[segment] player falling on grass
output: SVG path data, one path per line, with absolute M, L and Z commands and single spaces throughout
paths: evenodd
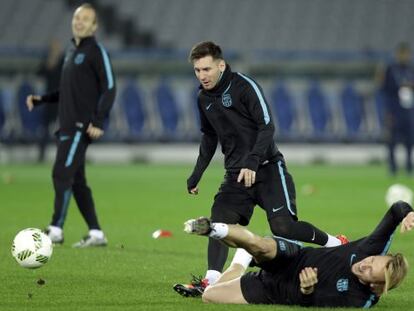
M 207 287 L 202 296 L 204 302 L 246 304 L 273 304 L 327 307 L 370 307 L 376 304 L 381 296 L 399 285 L 407 274 L 408 263 L 402 254 L 387 254 L 396 227 L 402 222 L 401 232 L 410 231 L 414 226 L 414 213 L 410 205 L 401 200 L 392 205 L 374 231 L 366 237 L 334 248 L 303 248 L 298 244 L 279 237 L 263 238 L 252 233 L 242 226 L 211 222 L 208 218 L 203 217 L 196 220 L 190 220 L 185 223 L 186 232 L 202 235 L 207 235 L 232 247 L 238 247 L 231 265 L 215 284 Z M 261 271 L 244 273 L 253 256 L 256 265 L 260 267 Z
M 115 82 L 109 57 L 102 45 L 96 42 L 94 35 L 97 29 L 98 23 L 95 9 L 89 4 L 83 4 L 75 10 L 72 21 L 73 45 L 66 53 L 62 73 L 59 91 L 41 96 L 29 95 L 27 99 L 28 110 L 41 103 L 53 103 L 58 102 L 58 112 L 60 128 L 57 135 L 58 141 L 56 158 L 53 169 L 53 181 L 55 193 L 54 212 L 51 223 L 46 230 L 53 243 L 63 243 L 63 227 L 70 199 L 73 194 L 80 211 L 89 228 L 89 234 L 79 242 L 73 245 L 77 247 L 102 246 L 107 245 L 107 240 L 99 224 L 91 191 L 86 182 L 85 169 L 85 157 L 87 149 L 92 140 L 100 138 L 103 134 L 103 124 L 113 104 L 115 95 Z
M 341 240 L 320 230 L 309 223 L 298 220 L 295 199 L 296 199 L 295 188 L 292 176 L 288 173 L 284 158 L 274 143 L 274 126 L 270 111 L 261 88 L 253 79 L 241 73 L 233 72 L 224 59 L 220 47 L 212 42 L 201 42 L 192 48 L 189 59 L 194 68 L 195 74 L 201 85 L 198 100 L 202 136 L 198 158 L 193 172 L 186 183 L 190 194 L 198 194 L 198 184 L 216 150 L 219 141 L 225 157 L 225 177 L 215 198 L 211 211 L 212 222 L 247 225 L 253 213 L 254 206 L 259 205 L 266 213 L 272 233 L 286 238 L 309 242 L 328 247 L 340 245 Z M 210 238 L 208 246 L 208 269 L 204 280 L 195 279 L 189 284 L 175 284 L 174 289 L 183 296 L 200 296 L 205 286 L 214 283 L 220 275 L 228 255 L 228 247 L 216 240 Z

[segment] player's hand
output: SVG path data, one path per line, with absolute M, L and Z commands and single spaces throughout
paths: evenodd
M 187 180 L 187 190 L 189 194 L 197 195 L 199 191 L 198 184 L 200 180 L 200 177 L 194 174 L 192 174 Z
M 29 111 L 32 111 L 34 107 L 34 105 L 33 101 L 36 100 L 34 101 L 39 101 L 41 100 L 41 96 L 35 95 L 28 95 L 26 99 L 26 105 Z
M 402 220 L 400 231 L 402 233 L 409 231 L 411 231 L 414 227 L 414 212 L 409 212 L 406 217 Z
M 95 127 L 91 124 L 90 123 L 86 131 L 86 132 L 89 136 L 89 137 L 93 139 L 97 139 L 101 137 L 104 133 L 105 132 L 101 129 L 97 127 Z
M 188 190 L 190 194 L 197 195 L 199 191 L 198 187 L 193 188 Z
M 317 268 L 306 267 L 299 273 L 300 285 L 300 289 L 302 293 L 302 294 L 307 295 L 312 294 L 314 290 L 314 284 L 315 286 L 318 282 L 317 273 Z
M 243 179 L 245 187 L 251 187 L 255 182 L 256 176 L 256 172 L 246 168 L 242 168 L 244 169 L 241 169 L 237 179 L 237 183 L 238 181 L 240 183 Z

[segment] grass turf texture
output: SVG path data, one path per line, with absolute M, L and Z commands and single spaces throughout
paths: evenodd
M 72 199 L 65 226 L 65 245 L 55 248 L 51 261 L 38 270 L 27 270 L 19 267 L 10 254 L 11 241 L 18 231 L 27 227 L 46 227 L 51 215 L 53 195 L 50 177 L 50 166 L 0 166 L 0 235 L 0 310 L 220 310 L 274 310 L 275 306 L 243 306 L 203 305 L 200 299 L 184 299 L 171 290 L 174 283 L 188 281 L 190 273 L 203 274 L 206 266 L 206 238 L 185 235 L 182 230 L 182 223 L 189 218 L 209 214 L 210 205 L 223 176 L 223 169 L 216 165 L 209 168 L 202 180 L 199 196 L 191 196 L 186 193 L 185 181 L 191 170 L 191 166 L 161 166 L 155 165 L 109 166 L 88 165 L 89 182 L 93 190 L 101 224 L 109 239 L 109 247 L 96 249 L 72 249 L 70 245 L 78 240 L 88 231 Z M 387 177 L 385 167 L 379 166 L 356 167 L 310 166 L 291 166 L 290 170 L 296 181 L 298 210 L 300 219 L 309 221 L 333 234 L 342 233 L 353 239 L 369 233 L 385 212 L 384 194 L 390 184 L 400 182 L 410 185 L 412 180 L 404 177 L 393 179 Z M 375 308 L 379 310 L 411 310 L 414 282 L 411 271 L 405 283 L 380 301 Z M 414 232 L 404 235 L 397 234 L 390 251 L 400 251 L 407 255 L 410 262 L 414 264 L 413 250 Z M 269 234 L 264 212 L 257 208 L 250 226 L 253 231 L 262 234 Z M 151 238 L 152 232 L 160 228 L 173 231 L 173 237 L 156 239 Z M 277 310 L 305 310 L 298 307 L 281 307 Z M 45 280 L 45 285 L 38 285 L 39 279 Z

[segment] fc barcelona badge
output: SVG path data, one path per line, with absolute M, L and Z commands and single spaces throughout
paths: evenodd
M 82 64 L 84 60 L 85 56 L 85 54 L 84 53 L 81 53 L 77 54 L 74 60 L 75 64 L 78 65 Z
M 223 94 L 222 97 L 222 102 L 223 106 L 228 108 L 229 107 L 232 105 L 232 99 L 230 94 Z

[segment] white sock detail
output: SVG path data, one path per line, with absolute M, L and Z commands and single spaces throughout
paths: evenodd
M 55 226 L 49 225 L 48 229 L 49 229 L 51 235 L 56 236 L 61 236 L 63 233 L 63 229 L 59 227 Z
M 213 285 L 218 280 L 222 273 L 216 270 L 207 270 L 205 277 L 208 281 L 209 286 L 210 285 Z
M 212 230 L 209 235 L 211 238 L 218 239 L 222 239 L 226 237 L 228 233 L 228 225 L 223 223 L 213 223 L 211 224 Z
M 252 259 L 253 258 L 251 254 L 246 251 L 245 249 L 239 248 L 238 248 L 235 253 L 233 258 L 231 264 L 239 264 L 243 266 L 246 270 L 249 265 Z
M 326 244 L 325 243 L 324 247 L 333 247 L 341 245 L 341 241 L 337 238 L 331 235 L 327 234 L 328 236 L 328 240 Z
M 90 230 L 89 231 L 89 235 L 96 238 L 102 239 L 104 238 L 104 234 L 102 230 L 92 229 Z

